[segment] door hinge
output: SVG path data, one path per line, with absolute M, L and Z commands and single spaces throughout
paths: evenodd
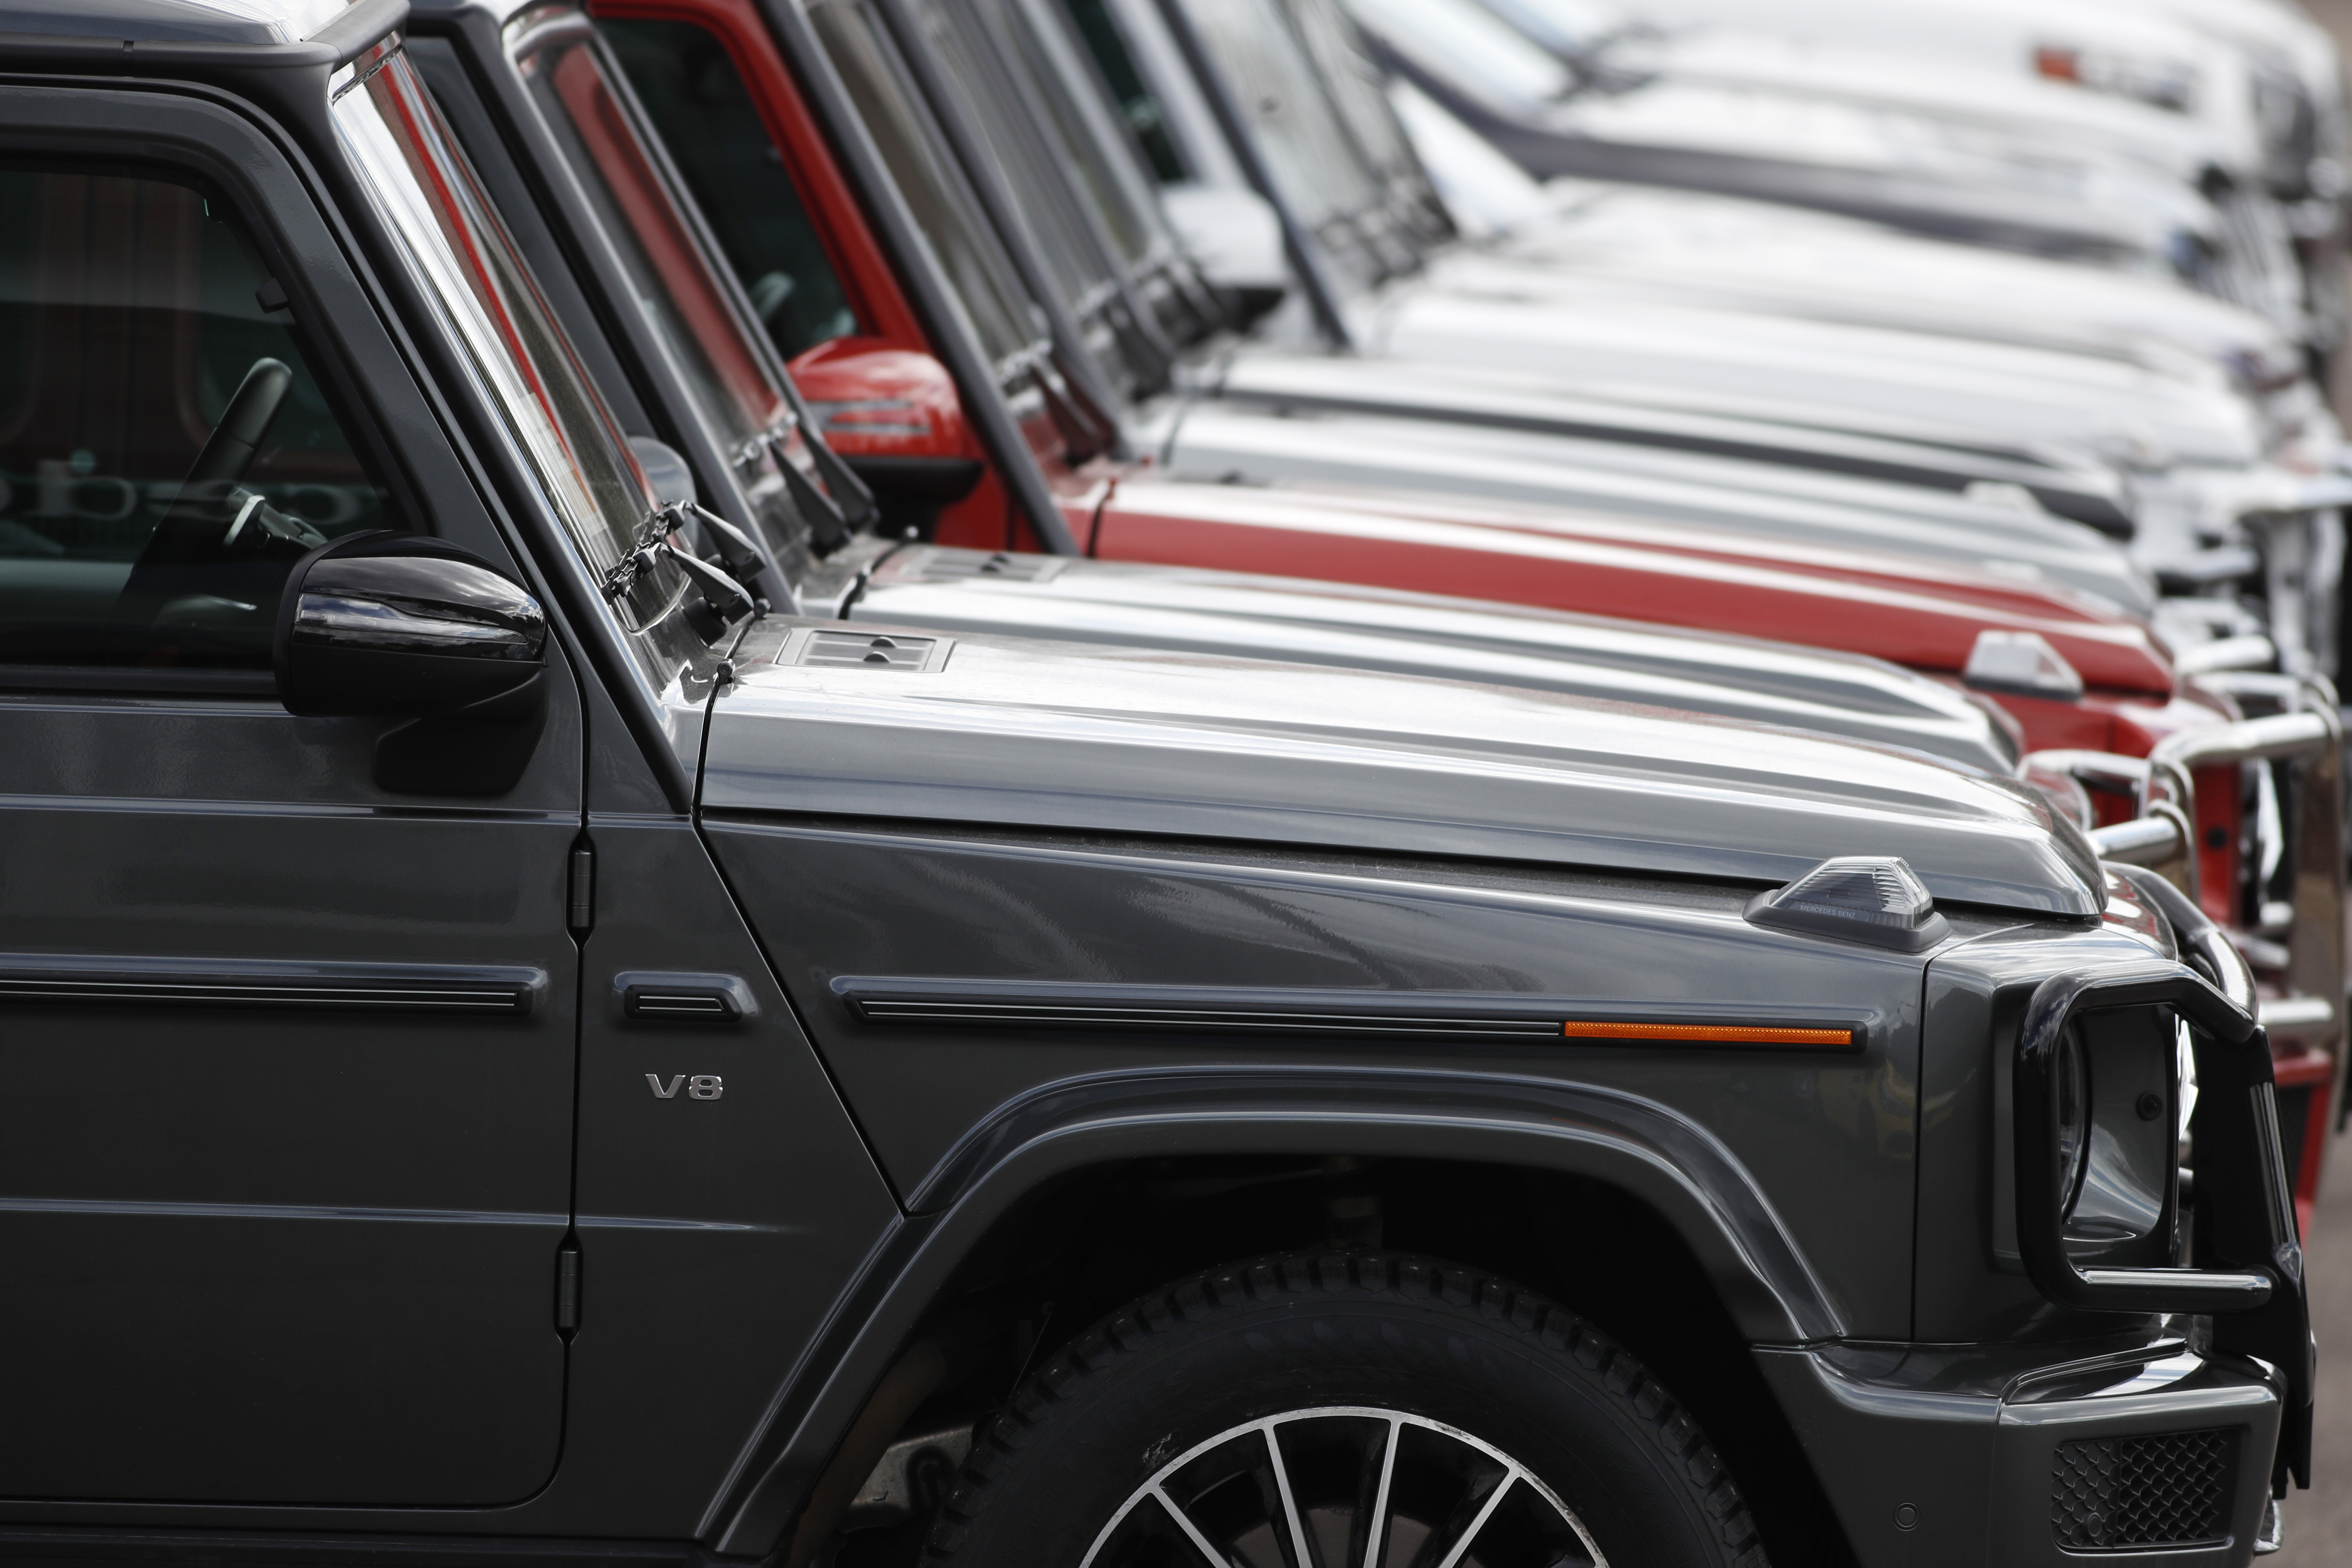
M 580 1321 L 582 1274 L 582 1255 L 576 1240 L 568 1237 L 558 1250 L 556 1275 L 555 1325 L 559 1331 L 568 1333 L 577 1330 Z
M 592 929 L 593 918 L 593 877 L 594 857 L 593 847 L 583 843 L 573 847 L 570 854 L 568 890 L 568 927 L 574 934 L 584 934 Z

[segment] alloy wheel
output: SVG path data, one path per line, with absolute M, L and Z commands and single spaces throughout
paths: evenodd
M 1492 1445 L 1450 1426 L 1407 1413 L 1370 1407 L 1341 1406 L 1297 1410 L 1234 1426 L 1170 1460 L 1130 1495 L 1097 1536 L 1080 1568 L 1606 1568 L 1606 1559 L 1576 1513 L 1530 1471 Z

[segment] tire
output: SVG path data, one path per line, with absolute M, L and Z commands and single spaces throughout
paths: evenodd
M 1363 1568 L 1370 1525 L 1384 1519 L 1380 1568 L 1439 1568 L 1464 1533 L 1477 1530 L 1454 1568 L 1545 1568 L 1590 1561 L 1618 1568 L 1765 1568 L 1766 1553 L 1736 1485 L 1691 1416 L 1633 1358 L 1596 1330 L 1547 1299 L 1482 1272 L 1404 1255 L 1300 1253 L 1268 1257 L 1211 1270 L 1145 1295 L 1065 1345 L 982 1429 L 935 1523 L 923 1561 L 933 1568 Z

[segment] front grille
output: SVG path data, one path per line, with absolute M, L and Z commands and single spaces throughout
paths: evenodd
M 2214 1429 L 2140 1436 L 2081 1440 L 2060 1445 L 2055 1453 L 2052 1480 L 2052 1523 L 2059 1546 L 2074 1551 L 2116 1550 L 2216 1542 L 2226 1537 L 2233 1433 L 2228 1429 Z

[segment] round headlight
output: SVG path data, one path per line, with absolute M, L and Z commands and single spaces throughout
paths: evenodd
M 2053 1084 L 2056 1124 L 2055 1149 L 2055 1182 L 2061 1215 L 2069 1213 L 2076 1202 L 2082 1183 L 2088 1143 L 2091 1098 L 2087 1058 L 2078 1032 L 2070 1026 L 2060 1040 L 2053 1063 Z
M 2177 1135 L 2183 1159 L 2187 1157 L 2189 1143 L 2191 1121 L 2200 1098 L 2194 1046 L 2189 1026 L 2185 1019 L 2175 1019 L 2176 1045 L 2175 1095 L 2178 1110 Z

